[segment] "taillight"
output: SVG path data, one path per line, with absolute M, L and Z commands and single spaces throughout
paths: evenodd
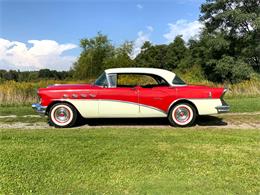
M 223 98 L 225 94 L 228 90 L 229 89 L 225 88 L 224 89 L 220 98 L 220 99 L 224 99 Z

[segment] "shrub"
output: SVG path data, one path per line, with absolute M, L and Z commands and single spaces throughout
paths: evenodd
M 248 64 L 239 59 L 237 61 L 235 58 L 228 56 L 224 56 L 221 60 L 217 61 L 216 65 L 214 70 L 217 75 L 217 77 L 221 79 L 220 82 L 229 81 L 232 83 L 236 83 L 241 82 L 241 81 L 250 79 L 252 72 L 252 70 Z

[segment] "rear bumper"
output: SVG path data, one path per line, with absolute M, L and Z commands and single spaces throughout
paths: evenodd
M 226 104 L 227 105 L 218 106 L 214 108 L 216 108 L 218 113 L 226 113 L 230 111 L 230 106 Z
M 46 113 L 47 106 L 42 106 L 41 104 L 37 103 L 33 104 L 32 103 L 32 107 L 38 114 L 45 115 Z

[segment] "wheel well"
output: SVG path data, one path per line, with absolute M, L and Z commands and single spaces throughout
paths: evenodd
M 77 112 L 81 117 L 81 115 L 77 109 L 72 103 L 65 101 L 52 101 L 54 102 L 50 102 L 52 103 L 48 105 L 46 110 L 46 114 L 47 116 L 52 106 L 57 103 L 65 103 L 71 105 Z
M 187 103 L 191 105 L 195 108 L 196 112 L 197 116 L 198 115 L 198 111 L 197 108 L 194 103 L 188 100 L 184 99 L 180 100 L 179 100 L 175 102 L 169 107 L 168 111 L 168 115 L 170 110 L 171 110 L 171 108 L 178 104 L 183 103 Z

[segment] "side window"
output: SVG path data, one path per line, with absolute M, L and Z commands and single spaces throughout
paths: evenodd
M 115 74 L 110 74 L 109 73 L 108 78 L 110 85 L 111 89 L 112 88 L 116 87 L 117 83 L 117 75 Z
M 173 84 L 178 85 L 186 85 L 186 84 L 181 78 L 176 75 L 172 82 Z
M 117 77 L 117 87 L 133 87 L 137 86 L 146 87 L 151 87 L 159 85 L 155 78 L 149 75 L 137 74 L 118 74 Z

